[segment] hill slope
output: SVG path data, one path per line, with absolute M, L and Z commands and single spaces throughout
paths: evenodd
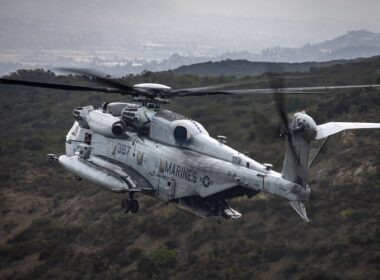
M 251 61 L 289 62 L 322 61 L 345 59 L 354 59 L 362 57 L 370 57 L 380 54 L 380 34 L 364 30 L 353 30 L 332 39 L 312 44 L 306 44 L 301 47 L 284 47 L 280 45 L 275 47 L 264 49 L 258 53 L 244 52 L 232 52 L 223 54 L 212 60 L 231 59 L 245 59 Z
M 215 62 L 206 62 L 183 66 L 173 70 L 174 74 L 180 75 L 191 74 L 189 75 L 212 76 L 234 76 L 239 77 L 259 75 L 268 72 L 306 72 L 313 68 L 319 68 L 342 64 L 344 64 L 362 61 L 371 61 L 377 57 L 372 58 L 368 58 L 352 60 L 336 60 L 324 62 L 313 62 L 291 63 L 260 62 L 255 62 L 244 60 L 227 60 Z M 349 52 L 349 49 L 345 50 Z
M 307 44 L 299 48 L 281 48 L 281 47 L 265 50 L 261 54 L 261 59 L 268 61 L 286 61 L 290 62 L 309 61 L 324 61 L 342 59 L 352 59 L 362 57 L 368 57 L 378 55 L 380 54 L 380 34 L 364 30 L 348 31 L 347 33 L 327 41 L 315 44 Z

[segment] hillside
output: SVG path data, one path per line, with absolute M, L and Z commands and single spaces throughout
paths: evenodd
M 83 30 L 73 27 L 69 28 L 59 20 L 67 21 L 76 26 L 86 27 L 79 21 L 54 18 L 54 24 L 65 27 L 61 34 L 43 20 L 37 24 L 43 31 L 43 43 L 49 45 L 42 50 L 38 45 L 41 41 L 37 32 L 31 32 L 28 28 L 38 29 L 25 18 L 20 27 L 17 23 L 12 24 L 12 19 L 2 20 L 0 11 L 0 67 L 0 75 L 7 74 L 18 69 L 46 68 L 55 65 L 70 67 L 95 68 L 101 71 L 105 71 L 113 76 L 119 77 L 128 74 L 136 74 L 147 70 L 156 72 L 171 69 L 177 73 L 183 74 L 228 75 L 232 74 L 240 76 L 262 74 L 269 62 L 289 62 L 281 65 L 289 71 L 308 71 L 310 67 L 316 67 L 348 62 L 349 60 L 380 55 L 380 34 L 363 30 L 351 31 L 329 40 L 313 44 L 306 44 L 299 48 L 284 47 L 281 41 L 277 47 L 256 50 L 238 43 L 240 49 L 247 49 L 243 51 L 230 51 L 219 54 L 219 49 L 197 50 L 202 48 L 202 43 L 195 41 L 190 43 L 197 45 L 192 47 L 187 43 L 178 43 L 179 37 L 172 34 L 167 27 L 162 26 L 161 19 L 168 16 L 154 18 L 152 14 L 157 8 L 151 5 L 146 14 L 154 24 L 166 32 L 165 41 L 154 42 L 153 37 L 158 32 L 148 35 L 153 41 L 146 41 L 138 38 L 131 40 L 132 33 L 128 33 L 127 38 L 119 35 L 123 32 L 116 33 L 109 38 L 109 30 L 118 30 L 120 26 L 109 26 L 109 21 L 103 22 L 104 18 L 98 21 L 93 21 L 100 9 L 98 1 L 93 7 L 96 12 L 93 16 L 89 26 L 100 32 L 106 30 L 107 34 L 86 33 L 82 35 Z M 128 40 L 122 44 L 127 46 L 127 52 L 124 47 L 115 49 L 116 40 Z M 128 9 L 127 19 L 132 19 L 136 11 Z M 84 7 L 77 7 L 75 15 L 85 13 Z M 218 38 L 217 42 L 231 42 L 235 39 Z M 96 51 L 103 43 L 106 50 Z M 245 39 L 254 40 L 256 36 L 249 35 Z M 59 5 L 51 12 L 65 8 Z M 188 29 L 192 30 L 193 18 Z M 177 12 L 177 17 L 183 18 L 182 14 Z M 184 47 L 189 49 L 185 52 L 180 50 Z M 167 41 L 172 35 L 174 41 Z M 203 28 L 202 33 L 208 34 Z M 194 38 L 201 38 L 195 34 Z M 142 34 L 137 32 L 137 37 Z M 164 4 L 160 3 L 161 9 Z M 18 48 L 24 46 L 23 50 Z
M 223 221 L 219 225 L 215 219 L 200 219 L 147 197 L 138 196 L 142 210 L 136 215 L 125 215 L 120 210 L 120 202 L 123 196 L 105 191 L 83 181 L 77 181 L 61 167 L 49 165 L 45 159 L 45 153 L 64 153 L 64 137 L 73 122 L 71 114 L 73 107 L 90 104 L 98 106 L 104 101 L 123 100 L 119 95 L 93 94 L 0 86 L 0 213 L 0 278 L 7 279 L 281 279 L 378 279 L 380 275 L 380 148 L 380 131 L 364 131 L 344 133 L 333 137 L 312 171 L 310 183 L 314 193 L 306 206 L 312 223 L 305 224 L 284 200 L 261 194 L 252 199 L 244 197 L 232 200 L 230 204 L 244 214 L 243 218 L 236 221 Z M 284 154 L 285 143 L 274 136 L 278 122 L 272 97 L 209 97 L 176 99 L 169 108 L 200 121 L 212 135 L 227 135 L 229 145 L 241 151 L 246 151 L 257 161 L 274 163 L 276 170 L 280 170 Z M 373 90 L 354 90 L 336 95 L 288 96 L 287 103 L 290 112 L 305 110 L 319 123 L 336 120 L 380 122 L 380 92 Z M 380 57 L 362 61 L 323 68 L 311 68 L 310 73 L 315 79 L 285 81 L 288 86 L 321 84 L 380 83 Z M 171 72 L 147 73 L 137 76 L 128 76 L 123 79 L 130 84 L 144 81 L 165 83 L 176 88 L 204 85 L 237 80 L 233 77 L 201 77 L 189 75 L 175 75 Z M 55 76 L 52 72 L 37 71 L 20 71 L 13 77 L 54 82 L 87 84 L 87 80 L 77 77 Z
M 265 50 L 261 52 L 259 60 L 260 59 L 267 61 L 286 61 L 290 62 L 309 61 L 324 61 L 342 59 L 353 59 L 363 57 L 370 57 L 380 54 L 380 34 L 364 30 L 358 30 L 354 31 L 348 31 L 347 33 L 327 41 L 314 44 L 307 44 L 299 48 L 285 48 L 279 47 Z
M 212 60 L 217 61 L 228 58 L 233 60 L 242 59 L 253 61 L 286 62 L 296 62 L 315 61 L 320 62 L 324 61 L 361 58 L 374 56 L 380 54 L 380 34 L 364 30 L 353 30 L 332 39 L 312 44 L 308 43 L 300 47 L 286 47 L 281 45 L 274 47 L 264 49 L 257 53 L 248 51 L 238 52 L 227 52 Z

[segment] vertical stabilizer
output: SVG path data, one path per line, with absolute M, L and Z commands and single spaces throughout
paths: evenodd
M 293 146 L 293 148 L 289 147 L 286 152 L 282 172 L 282 177 L 292 182 L 294 182 L 306 188 L 308 178 L 309 166 L 309 160 L 310 142 L 304 140 L 302 135 L 297 135 L 292 138 L 291 144 L 289 142 L 288 146 L 291 145 Z
M 290 133 L 288 141 L 288 146 L 284 161 L 282 173 L 282 177 L 290 181 L 300 185 L 306 189 L 307 185 L 309 168 L 309 157 L 310 147 L 311 141 L 315 139 L 316 131 L 317 126 L 314 121 L 311 117 L 304 113 L 296 113 L 294 116 L 293 121 L 290 128 Z

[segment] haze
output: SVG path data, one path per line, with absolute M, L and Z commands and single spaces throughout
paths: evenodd
M 137 63 L 142 60 L 162 60 L 176 53 L 186 56 L 201 57 L 213 57 L 229 52 L 243 52 L 257 53 L 265 49 L 277 46 L 286 47 L 299 47 L 308 43 L 314 43 L 334 38 L 351 30 L 363 29 L 380 33 L 380 22 L 378 16 L 380 1 L 372 0 L 359 1 L 347 0 L 328 1 L 324 0 L 265 0 L 206 0 L 141 0 L 137 1 L 115 0 L 90 0 L 84 1 L 64 0 L 0 0 L 0 63 L 43 64 L 49 62 L 55 64 L 60 61 L 74 63 L 97 63 L 95 59 L 104 61 L 122 63 L 133 60 Z
M 286 0 L 268 0 L 264 1 L 256 0 L 210 0 L 206 1 L 198 0 L 175 0 L 180 6 L 193 12 L 205 14 L 211 13 L 225 15 L 239 15 L 259 17 L 294 19 L 298 20 L 303 19 L 310 19 L 329 18 L 347 23 L 358 23 L 357 27 L 372 26 L 378 26 L 378 11 L 380 7 L 380 2 L 376 0 L 367 0 L 363 1 L 351 0 Z

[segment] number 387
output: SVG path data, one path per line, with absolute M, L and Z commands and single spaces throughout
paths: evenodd
M 116 152 L 119 154 L 125 155 L 128 154 L 130 147 L 124 144 L 119 144 L 121 143 L 117 144 L 117 147 Z

